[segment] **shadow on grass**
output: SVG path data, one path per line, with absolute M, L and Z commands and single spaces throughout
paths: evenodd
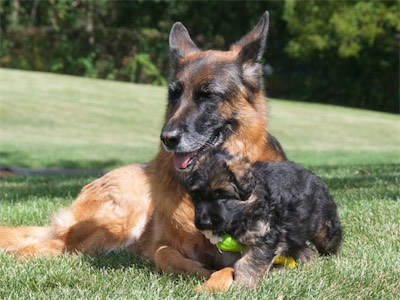
M 48 163 L 43 165 L 43 168 L 53 169 L 60 170 L 64 169 L 71 170 L 105 170 L 112 169 L 125 164 L 122 160 L 116 159 L 110 159 L 108 160 L 61 160 L 54 162 Z M 6 167 L 10 167 L 31 168 L 31 158 L 24 152 L 12 151 L 0 151 L 0 165 L 4 165 Z
M 61 160 L 55 163 L 48 164 L 47 163 L 46 168 L 69 169 L 73 169 L 96 170 L 107 170 L 115 168 L 123 165 L 125 164 L 121 161 L 116 159 L 112 159 L 110 160 L 97 160 L 83 161 Z
M 101 269 L 113 269 L 115 270 L 129 268 L 133 266 L 136 268 L 151 271 L 149 272 L 154 272 L 154 265 L 149 261 L 134 252 L 129 251 L 125 250 L 115 251 L 116 252 L 104 253 L 100 252 L 89 254 L 84 254 L 84 260 L 91 264 L 94 268 Z
M 42 198 L 68 198 L 66 199 L 74 198 L 78 195 L 83 186 L 101 176 L 102 172 L 97 174 L 85 175 L 62 175 L 42 176 L 44 175 L 36 176 L 17 176 L 0 178 L 0 188 L 1 192 L 0 197 L 0 202 L 19 202 L 26 201 L 33 197 Z
M 400 190 L 399 186 L 400 180 L 400 164 L 393 164 L 379 164 L 359 165 L 337 166 L 320 166 L 313 168 L 313 171 L 322 177 L 328 186 L 332 191 L 338 192 L 344 195 L 354 195 L 357 193 L 362 196 L 363 199 L 368 199 L 372 197 L 383 200 L 389 200 L 400 201 Z

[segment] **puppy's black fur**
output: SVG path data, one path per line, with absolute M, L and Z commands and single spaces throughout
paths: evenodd
M 261 275 L 269 270 L 275 258 L 280 255 L 292 256 L 297 260 L 307 261 L 314 251 L 307 245 L 310 241 L 322 255 L 337 254 L 342 240 L 342 231 L 335 203 L 323 181 L 316 175 L 310 171 L 290 161 L 280 163 L 262 162 L 251 164 L 244 158 L 235 158 L 224 153 L 213 151 L 202 156 L 194 167 L 187 179 L 187 187 L 195 206 L 195 226 L 201 230 L 211 230 L 214 235 L 220 236 L 224 233 L 229 233 L 243 245 L 242 257 L 235 263 L 235 281 L 241 285 L 255 285 Z

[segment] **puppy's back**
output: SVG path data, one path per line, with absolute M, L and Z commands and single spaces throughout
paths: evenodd
M 342 231 L 336 204 L 333 198 L 330 194 L 327 186 L 320 177 L 311 171 L 291 161 L 282 162 L 282 163 L 258 162 L 253 165 L 254 173 L 257 183 L 258 194 L 263 194 L 267 201 L 274 202 L 273 207 L 280 212 L 291 212 L 293 218 L 298 218 L 298 222 L 290 222 L 294 224 L 294 231 L 303 231 L 302 234 L 311 235 L 310 239 L 321 255 L 337 254 L 342 240 Z M 301 226 L 300 220 L 303 220 L 305 226 Z
M 282 189 L 294 192 L 297 191 L 301 191 L 304 193 L 309 193 L 314 189 L 322 189 L 324 193 L 329 193 L 328 188 L 321 178 L 311 171 L 291 161 L 286 161 L 281 163 L 267 162 L 257 162 L 253 165 L 254 173 L 257 179 L 258 183 L 265 187 L 270 187 L 271 189 L 282 190 Z

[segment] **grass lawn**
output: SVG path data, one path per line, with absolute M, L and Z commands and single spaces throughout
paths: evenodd
M 233 291 L 213 296 L 195 293 L 191 290 L 200 282 L 197 278 L 178 277 L 155 272 L 152 264 L 131 253 L 121 252 L 108 254 L 76 255 L 53 258 L 43 257 L 25 262 L 17 260 L 14 256 L 0 252 L 0 299 L 256 299 L 396 299 L 400 293 L 400 176 L 400 117 L 396 115 L 331 106 L 271 99 L 269 103 L 269 128 L 281 142 L 291 159 L 312 169 L 326 181 L 337 202 L 345 234 L 342 250 L 337 257 L 317 258 L 308 266 L 301 265 L 293 270 L 269 274 L 262 281 L 258 291 Z M 165 88 L 41 73 L 0 69 L 0 166 L 105 170 L 133 162 L 146 162 L 157 152 L 166 94 Z M 60 208 L 70 205 L 83 185 L 93 180 L 98 175 L 59 175 L 0 178 L 0 225 L 47 225 L 51 215 Z

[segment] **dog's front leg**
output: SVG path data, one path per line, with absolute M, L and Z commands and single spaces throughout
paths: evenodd
M 260 277 L 268 271 L 272 265 L 274 258 L 274 253 L 269 248 L 263 247 L 252 247 L 247 249 L 246 249 L 241 259 L 240 259 L 235 263 L 234 268 L 235 276 L 234 281 L 234 285 L 240 287 L 247 287 L 256 288 Z
M 255 288 L 256 287 L 260 277 L 270 269 L 274 259 L 274 252 L 267 249 L 263 249 L 263 247 L 254 247 L 246 249 L 246 250 L 241 258 L 235 263 L 234 268 L 228 267 L 222 269 L 211 274 L 211 277 L 203 284 L 196 289 L 196 291 L 219 292 L 225 292 L 229 290 L 231 286 L 240 288 L 245 287 Z
M 156 266 L 160 271 L 171 272 L 182 275 L 193 274 L 206 279 L 210 277 L 211 271 L 205 268 L 202 263 L 194 260 L 189 259 L 183 256 L 179 251 L 172 247 L 167 245 L 163 245 L 158 248 L 155 254 L 155 262 Z

